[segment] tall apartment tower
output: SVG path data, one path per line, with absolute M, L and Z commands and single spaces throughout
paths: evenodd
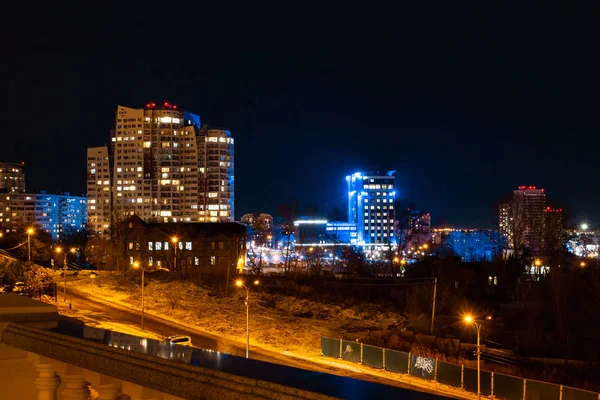
M 87 149 L 87 182 L 88 204 L 88 229 L 101 234 L 107 233 L 110 228 L 111 218 L 111 167 L 109 157 L 109 152 L 107 147 L 96 147 Z
M 366 171 L 355 173 L 346 177 L 348 188 L 348 222 L 357 225 L 358 244 L 380 244 L 384 245 L 396 242 L 394 231 L 394 218 L 395 182 L 394 171 L 390 171 L 386 174 L 381 174 L 376 171 Z
M 509 247 L 513 249 L 526 247 L 535 250 L 539 250 L 542 244 L 545 222 L 546 196 L 544 189 L 538 189 L 534 186 L 520 186 L 518 189 L 513 191 L 512 202 L 501 204 L 499 209 L 500 223 L 500 230 L 505 236 L 509 243 Z
M 25 193 L 25 175 L 23 169 L 25 163 L 10 163 L 2 162 L 0 165 L 0 193 Z
M 147 221 L 170 222 L 233 222 L 234 183 L 233 168 L 233 139 L 228 130 L 210 129 L 205 125 L 201 127 L 199 115 L 179 110 L 177 106 L 164 102 L 161 106 L 151 101 L 143 108 L 131 108 L 118 105 L 115 120 L 115 128 L 111 133 L 111 147 L 99 156 L 111 161 L 109 184 L 111 210 L 108 218 L 123 218 L 135 214 Z M 99 213 L 106 215 L 104 207 Z M 87 169 L 91 172 L 90 159 Z M 98 225 L 107 224 L 104 219 Z M 88 189 L 92 186 L 88 178 Z

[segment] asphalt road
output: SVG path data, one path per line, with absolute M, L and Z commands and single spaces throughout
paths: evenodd
M 249 357 L 253 359 L 299 368 L 312 371 L 328 373 L 402 388 L 445 396 L 451 396 L 447 393 L 433 388 L 429 390 L 394 380 L 335 367 L 316 363 L 310 361 L 289 356 L 280 353 L 257 348 L 250 346 Z M 211 334 L 186 327 L 161 318 L 145 314 L 144 326 L 145 330 L 161 336 L 167 336 L 178 334 L 190 336 L 193 347 L 215 350 L 225 353 L 245 357 L 245 345 L 222 338 Z M 86 315 L 86 318 L 99 322 L 115 322 L 140 327 L 141 319 L 141 313 L 137 311 L 98 299 L 89 298 L 71 289 L 67 295 L 67 299 L 71 301 L 73 309 L 92 311 L 93 315 Z M 62 292 L 59 288 L 58 302 L 63 301 Z

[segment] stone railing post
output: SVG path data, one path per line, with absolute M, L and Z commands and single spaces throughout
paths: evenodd
M 89 396 L 90 392 L 86 382 L 83 375 L 65 375 L 62 380 L 64 386 L 62 393 L 62 398 L 65 400 L 87 400 Z
M 121 388 L 122 386 L 120 382 L 116 384 L 109 384 L 101 385 L 95 388 L 98 394 L 97 400 L 116 400 L 118 395 L 121 393 Z
M 35 386 L 38 391 L 38 400 L 56 400 L 57 396 L 56 392 L 58 387 L 60 386 L 60 380 L 56 373 L 52 364 L 36 364 L 35 367 L 38 373 L 38 377 L 34 381 Z

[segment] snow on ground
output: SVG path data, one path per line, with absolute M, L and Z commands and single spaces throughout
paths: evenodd
M 321 336 L 342 337 L 341 331 L 351 328 L 357 330 L 371 328 L 384 329 L 405 323 L 404 317 L 397 313 L 380 311 L 368 306 L 347 309 L 334 305 L 327 305 L 289 296 L 275 296 L 253 292 L 251 287 L 250 298 L 250 341 L 251 345 L 332 367 L 396 381 L 426 390 L 434 389 L 454 398 L 473 399 L 477 396 L 460 389 L 410 376 L 377 369 L 345 361 L 321 356 L 320 341 Z M 189 282 L 162 282 L 150 281 L 145 288 L 144 293 L 146 313 L 228 339 L 245 343 L 246 321 L 244 300 L 245 290 L 231 289 L 237 292 L 237 296 L 225 297 L 210 296 L 208 291 Z M 120 285 L 114 277 L 104 273 L 93 280 L 87 277 L 74 278 L 67 284 L 82 292 L 124 306 L 141 310 L 141 285 Z M 152 337 L 150 333 L 128 325 L 104 321 L 100 323 L 92 322 L 91 316 L 86 319 L 86 311 L 79 311 L 77 317 L 96 327 L 142 336 Z M 69 315 L 70 310 L 59 304 L 60 312 Z M 172 296 L 173 291 L 179 294 Z

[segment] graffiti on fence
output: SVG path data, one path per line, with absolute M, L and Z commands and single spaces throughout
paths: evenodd
M 423 377 L 424 376 L 426 372 L 429 376 L 434 370 L 434 360 L 432 359 L 418 356 L 415 361 L 414 366 L 415 369 L 420 369 L 422 373 Z
M 352 347 L 348 344 L 345 349 L 344 352 L 345 353 L 351 354 L 353 351 Z

